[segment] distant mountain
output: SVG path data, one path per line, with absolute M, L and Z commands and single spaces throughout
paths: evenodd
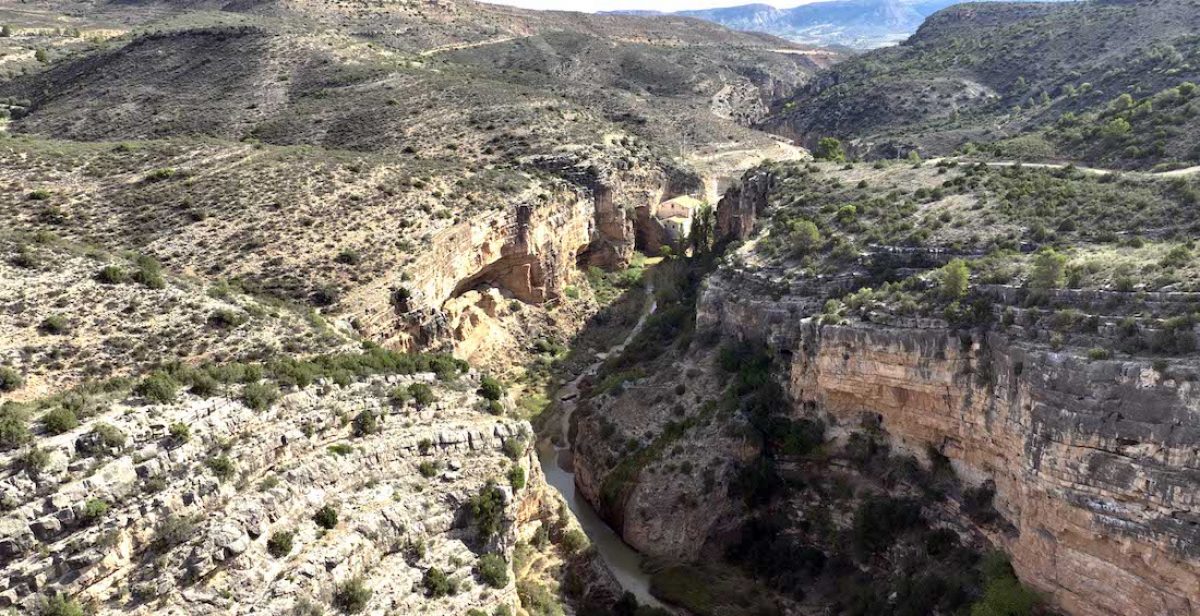
M 828 0 L 781 10 L 766 4 L 750 4 L 711 9 L 682 11 L 674 14 L 698 18 L 739 30 L 764 32 L 801 42 L 825 45 L 841 45 L 861 49 L 869 49 L 899 42 L 914 33 L 927 16 L 962 0 Z M 628 14 L 653 15 L 655 11 L 627 11 Z

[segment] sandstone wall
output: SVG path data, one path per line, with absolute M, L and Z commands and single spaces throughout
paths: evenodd
M 628 263 L 635 246 L 635 206 L 659 202 L 672 184 L 666 173 L 652 166 L 610 170 L 568 155 L 530 162 L 572 182 L 568 185 L 555 185 L 547 198 L 509 204 L 438 231 L 404 269 L 364 284 L 342 303 L 354 310 L 348 317 L 366 337 L 400 349 L 449 347 L 465 360 L 485 356 L 510 340 L 497 318 L 500 304 L 511 299 L 532 305 L 558 299 L 579 266 L 621 267 Z M 397 290 L 402 288 L 403 300 L 397 301 Z
M 894 443 L 921 455 L 930 444 L 949 458 L 960 476 L 969 483 L 996 482 L 995 506 L 1016 531 L 983 530 L 1010 554 L 1021 580 L 1045 593 L 1060 609 L 1077 616 L 1195 616 L 1200 613 L 1200 402 L 1195 369 L 1177 361 L 1163 376 L 1146 361 L 1090 361 L 1076 353 L 1027 347 L 995 334 L 970 338 L 938 327 L 819 326 L 804 318 L 814 312 L 802 296 L 771 300 L 720 275 L 711 280 L 701 302 L 699 326 L 720 329 L 731 336 L 766 338 L 789 364 L 789 391 L 798 413 L 814 408 L 836 424 L 857 427 L 864 413 L 876 414 Z

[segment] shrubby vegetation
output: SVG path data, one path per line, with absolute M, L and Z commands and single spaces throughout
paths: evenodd
M 504 518 L 504 497 L 495 482 L 489 481 L 477 494 L 471 497 L 468 505 L 474 527 L 481 540 L 488 541 L 500 531 Z

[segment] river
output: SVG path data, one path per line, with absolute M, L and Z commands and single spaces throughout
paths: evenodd
M 577 377 L 559 389 L 554 396 L 561 423 L 558 438 L 542 438 L 538 445 L 539 461 L 547 482 L 560 493 L 591 543 L 623 589 L 633 594 L 641 604 L 666 607 L 650 594 L 650 576 L 642 568 L 644 557 L 628 545 L 597 513 L 576 489 L 574 475 L 570 470 L 569 422 L 579 394 L 578 387 L 581 380 L 596 373 L 606 358 L 622 351 L 626 345 L 641 330 L 647 319 L 657 308 L 652 284 L 646 284 L 647 304 L 637 323 L 626 338 L 603 354 Z M 562 444 L 556 446 L 555 440 Z

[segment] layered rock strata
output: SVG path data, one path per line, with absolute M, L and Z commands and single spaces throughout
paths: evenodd
M 521 454 L 532 434 L 527 422 L 496 418 L 480 411 L 476 375 L 442 386 L 429 375 L 377 377 L 344 387 L 323 382 L 286 395 L 267 411 L 255 411 L 235 400 L 189 398 L 173 405 L 118 404 L 73 431 L 37 440 L 50 461 L 36 473 L 21 469 L 19 450 L 4 453 L 0 498 L 6 510 L 0 520 L 0 604 L 33 611 L 41 597 L 61 592 L 104 613 L 185 614 L 284 613 L 306 603 L 323 605 L 336 601 L 341 586 L 358 577 L 370 591 L 368 610 L 407 613 L 428 609 L 447 614 L 519 604 L 512 583 L 495 590 L 476 578 L 474 570 L 479 554 L 496 551 L 510 561 L 518 534 L 531 532 L 533 522 L 556 514 L 557 502 L 550 498 L 531 448 Z M 467 502 L 494 479 L 504 498 L 500 532 L 490 539 L 476 535 Z M 432 384 L 439 401 L 422 407 L 388 402 L 387 391 L 413 382 Z M 427 597 L 421 581 L 430 568 L 440 568 L 458 588 L 456 595 Z M 90 437 L 102 423 L 124 435 L 125 444 L 98 452 Z M 354 438 L 352 418 L 365 410 L 378 416 L 379 431 Z M 505 467 L 523 467 L 528 485 L 514 491 L 505 478 Z M 325 505 L 336 511 L 336 522 L 325 530 L 314 516 Z M 290 535 L 286 550 L 272 544 L 282 532 Z M 180 437 L 177 425 L 188 426 L 187 438 Z
M 866 324 L 820 325 L 820 305 L 831 289 L 817 285 L 771 283 L 769 274 L 728 267 L 710 279 L 699 305 L 698 327 L 734 338 L 764 340 L 784 362 L 795 417 L 815 412 L 845 433 L 863 424 L 864 416 L 878 421 L 896 448 L 924 457 L 930 448 L 948 458 L 961 479 L 974 486 L 990 482 L 995 488 L 994 504 L 1006 524 L 977 529 L 1010 554 L 1020 579 L 1043 593 L 1065 613 L 1088 616 L 1193 616 L 1200 611 L 1200 404 L 1194 384 L 1200 372 L 1191 360 L 1173 360 L 1166 369 L 1148 360 L 1090 360 L 1083 349 L 1054 350 L 1000 333 L 954 330 L 938 319 L 910 319 L 890 325 Z

